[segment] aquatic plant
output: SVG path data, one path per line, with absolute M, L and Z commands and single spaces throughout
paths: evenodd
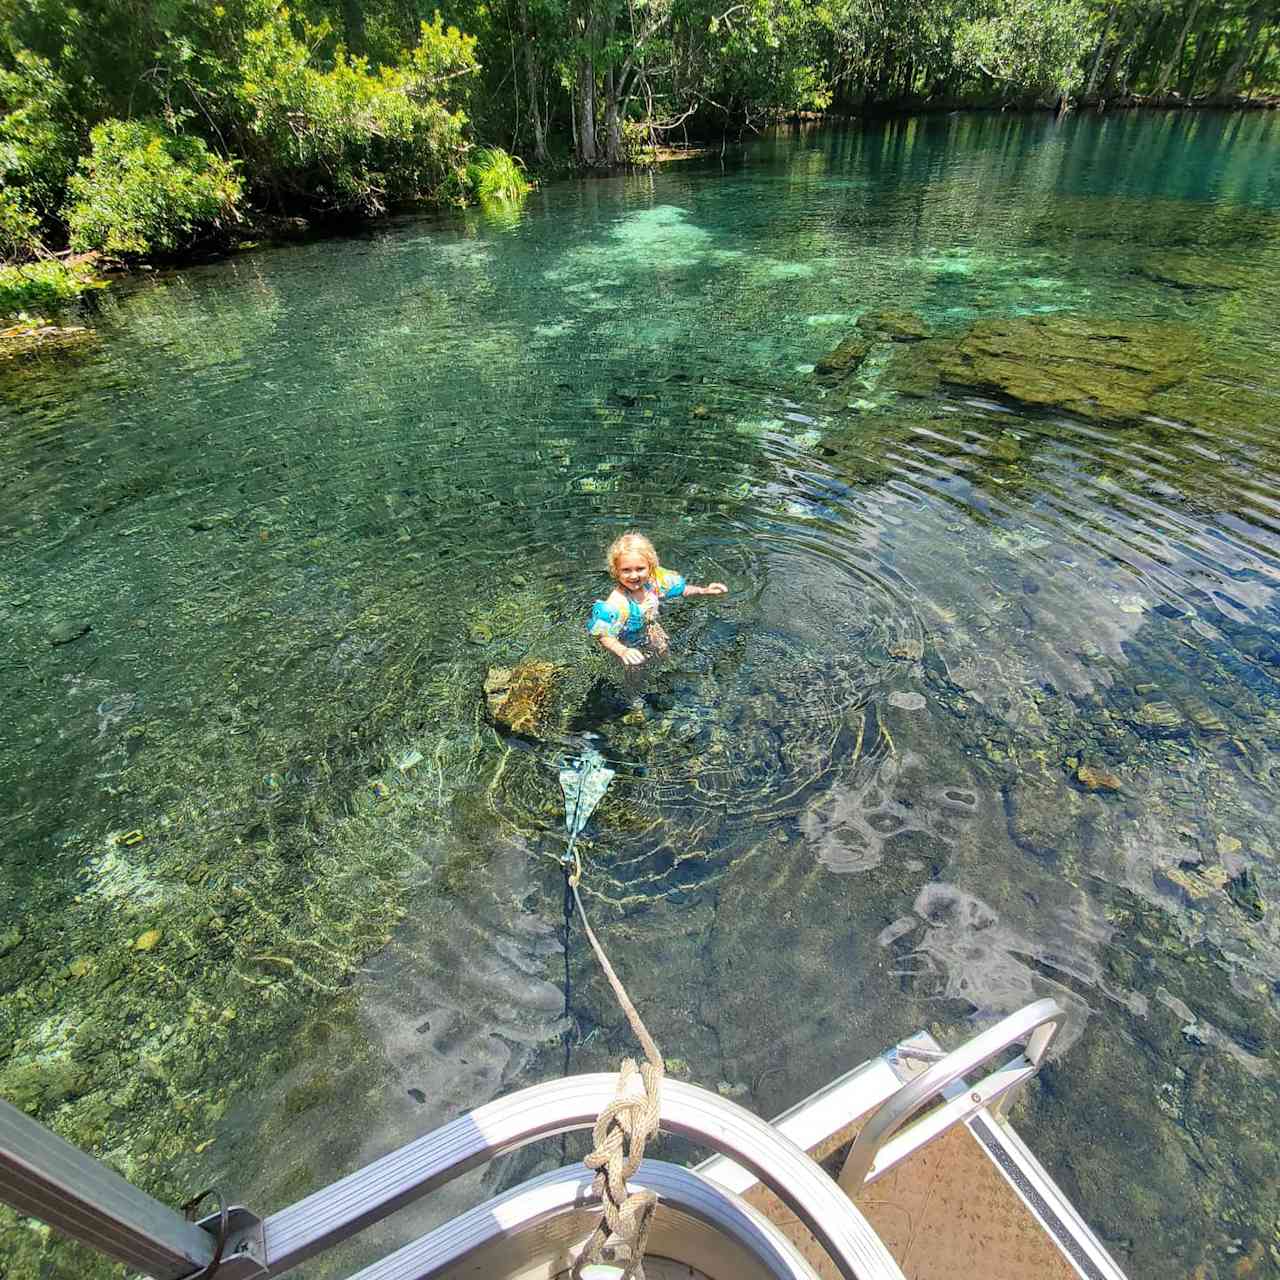
M 479 150 L 467 166 L 467 179 L 475 195 L 480 199 L 515 200 L 526 194 L 531 188 L 520 161 L 499 147 L 487 147 Z

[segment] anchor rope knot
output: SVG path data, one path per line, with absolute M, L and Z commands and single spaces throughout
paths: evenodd
M 600 1198 L 603 1216 L 582 1250 L 572 1269 L 572 1280 L 580 1280 L 583 1267 L 607 1259 L 623 1267 L 620 1280 L 644 1280 L 643 1260 L 646 1242 L 658 1203 L 657 1194 L 646 1190 L 628 1192 L 627 1181 L 640 1167 L 647 1141 L 658 1133 L 664 1063 L 657 1047 L 590 928 L 574 879 L 569 883 L 589 941 L 647 1058 L 639 1065 L 630 1057 L 621 1062 L 614 1100 L 603 1108 L 593 1127 L 593 1150 L 583 1161 L 594 1172 L 593 1193 Z

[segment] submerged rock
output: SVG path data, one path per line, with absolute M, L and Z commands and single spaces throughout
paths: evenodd
M 942 378 L 953 385 L 994 394 L 1021 405 L 1110 421 L 1134 421 L 1156 410 L 1155 397 L 1182 382 L 1200 363 L 1200 341 L 1191 329 L 1174 324 L 1143 321 L 1112 321 L 1067 315 L 1020 317 L 978 322 L 956 344 L 931 344 L 933 362 Z
M 1076 778 L 1080 785 L 1089 791 L 1119 791 L 1122 787 L 1121 781 L 1117 775 L 1104 769 L 1096 768 L 1086 764 L 1081 764 L 1076 771 Z
M 89 1071 L 63 1054 L 11 1065 L 6 1077 L 6 1097 L 19 1109 L 28 1113 L 47 1111 L 84 1094 L 91 1082 Z
M 913 342 L 923 340 L 929 336 L 929 330 L 921 319 L 912 313 L 887 310 L 865 313 L 858 321 L 858 327 L 861 332 L 876 339 L 900 342 Z
M 1139 267 L 1140 273 L 1148 278 L 1184 289 L 1234 290 L 1246 287 L 1254 274 L 1250 268 L 1225 262 L 1218 259 L 1187 252 L 1167 252 L 1149 256 Z
M 887 651 L 891 657 L 906 661 L 918 661 L 923 657 L 924 649 L 923 643 L 917 639 L 907 639 L 890 644 Z
M 97 333 L 82 326 L 62 326 L 38 320 L 23 322 L 0 329 L 0 361 L 10 357 L 25 356 L 34 353 L 44 354 L 50 351 L 80 350 L 96 343 Z
M 1184 866 L 1166 868 L 1154 868 L 1153 879 L 1157 888 L 1165 890 L 1186 906 L 1209 899 L 1215 887 L 1209 882 Z
M 1193 698 L 1187 698 L 1186 703 L 1187 714 L 1199 729 L 1206 733 L 1215 734 L 1227 732 L 1227 725 L 1217 713 L 1205 703 Z
M 49 645 L 56 647 L 71 643 L 89 633 L 92 628 L 90 622 L 82 620 L 71 619 L 55 621 L 49 624 L 46 634 Z
M 1149 737 L 1174 737 L 1184 734 L 1188 728 L 1187 722 L 1178 710 L 1166 701 L 1154 701 L 1143 704 L 1129 719 L 1132 725 L 1141 733 Z
M 557 682 L 563 670 L 555 664 L 547 661 L 529 660 L 510 668 L 493 667 L 487 672 L 484 683 L 487 713 L 495 726 L 516 733 L 538 735 L 545 730 Z
M 1226 890 L 1233 903 L 1253 919 L 1261 920 L 1265 913 L 1265 903 L 1258 888 L 1252 869 L 1247 867 L 1226 883 Z
M 938 338 L 896 345 L 885 372 L 886 384 L 900 395 L 926 400 L 937 394 L 941 378 L 937 362 L 947 345 Z
M 888 696 L 888 704 L 896 708 L 909 711 L 915 711 L 923 709 L 927 703 L 924 695 L 913 691 L 893 691 Z
M 814 367 L 815 378 L 824 386 L 837 386 L 859 369 L 869 353 L 872 345 L 867 339 L 858 334 L 844 340 L 840 345 L 817 361 Z
M 1043 859 L 1052 860 L 1058 856 L 1064 837 L 1071 833 L 1084 805 L 1081 797 L 1070 789 L 1062 779 L 1042 769 L 1034 769 L 1021 774 L 1005 791 L 1010 833 L 1016 843 Z

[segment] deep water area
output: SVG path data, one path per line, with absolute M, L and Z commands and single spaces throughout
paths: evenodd
M 1069 1022 L 1014 1122 L 1134 1280 L 1280 1275 L 1280 348 L 1280 118 L 1204 112 L 1093 117 L 950 115 L 778 133 L 719 159 L 641 175 L 548 185 L 517 206 L 394 222 L 359 237 L 272 249 L 134 280 L 92 300 L 86 339 L 0 365 L 0 772 L 7 802 L 0 858 L 0 1094 L 172 1204 L 215 1182 L 229 1198 L 269 1213 L 501 1092 L 573 1070 L 609 1070 L 636 1046 L 578 930 L 564 947 L 562 758 L 590 743 L 618 774 L 582 836 L 584 901 L 672 1071 L 770 1116 L 921 1026 L 951 1046 L 1036 997 L 1054 996 Z M 672 653 L 646 680 L 642 712 L 584 631 L 610 540 L 634 526 L 691 582 L 725 581 L 729 594 L 664 606 Z M 295 1274 L 334 1280 L 507 1182 L 562 1159 L 559 1142 L 480 1170 Z M 6 1280 L 123 1274 L 5 1210 L 0 1235 Z

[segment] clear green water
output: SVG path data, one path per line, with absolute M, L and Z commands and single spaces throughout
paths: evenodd
M 1134 1277 L 1276 1273 L 1280 869 L 1277 865 L 1280 573 L 1280 121 L 1204 114 L 1068 120 L 954 116 L 768 139 L 739 162 L 540 190 L 512 215 L 401 222 L 360 239 L 265 251 L 119 288 L 100 304 L 90 341 L 0 371 L 0 607 L 5 643 L 0 766 L 8 797 L 0 866 L 0 1091 L 173 1202 L 212 1181 L 270 1211 L 494 1094 L 560 1072 L 566 1035 L 576 1070 L 604 1069 L 632 1045 L 579 937 L 570 945 L 571 1017 L 564 1009 L 557 742 L 587 729 L 621 772 L 586 833 L 588 905 L 653 1032 L 680 1072 L 769 1115 L 921 1024 L 951 1043 L 1038 995 L 1060 999 L 1072 1021 L 1022 1116 L 1031 1142 Z M 631 524 L 650 531 L 667 563 L 732 593 L 669 611 L 674 660 L 654 679 L 643 723 L 626 723 L 582 632 L 608 540 Z M 503 737 L 484 719 L 484 674 L 525 657 L 565 667 L 543 742 Z M 559 1150 L 503 1161 L 299 1275 L 336 1277 Z M 36 1225 L 0 1218 L 10 1276 L 85 1276 L 91 1266 Z M 812 368 L 864 321 L 862 363 L 843 380 Z M 929 338 L 896 343 L 864 317 L 888 308 Z

